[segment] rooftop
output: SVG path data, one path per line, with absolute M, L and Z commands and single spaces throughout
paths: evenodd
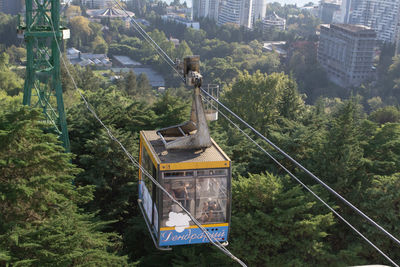
M 188 162 L 195 163 L 193 162 L 224 161 L 230 161 L 230 160 L 212 139 L 212 146 L 203 150 L 192 149 L 188 150 L 171 150 L 167 151 L 160 137 L 156 133 L 156 131 L 152 131 L 142 131 L 143 135 L 147 141 L 151 146 L 151 150 L 155 152 L 157 159 L 160 163 L 181 163 Z M 167 137 L 166 140 L 170 141 L 176 138 Z
M 328 27 L 328 28 L 332 26 L 337 28 L 341 28 L 341 29 L 355 33 L 357 33 L 365 31 L 373 31 L 374 33 L 374 30 L 369 27 L 362 25 L 344 24 L 325 24 L 322 26 Z
M 135 67 L 133 68 L 112 68 L 112 71 L 116 72 L 114 73 L 123 72 L 127 72 L 132 71 L 136 74 L 134 75 L 138 75 L 142 73 L 146 74 L 147 77 L 151 86 L 154 87 L 166 86 L 165 85 L 165 81 L 163 77 L 155 71 L 153 69 L 145 67 Z
M 131 58 L 127 56 L 117 55 L 112 56 L 119 62 L 124 65 L 139 66 L 142 64 L 138 62 L 131 59 Z
M 125 17 L 134 16 L 134 14 L 133 12 L 125 11 L 118 9 L 110 7 L 109 8 L 101 9 L 95 9 L 87 10 L 87 14 L 92 17 L 100 17 L 118 18 Z

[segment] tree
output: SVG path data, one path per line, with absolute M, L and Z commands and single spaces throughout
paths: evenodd
M 181 98 L 172 96 L 170 92 L 168 91 L 155 102 L 152 108 L 155 113 L 158 117 L 158 121 L 156 123 L 157 127 L 161 128 L 179 124 L 185 121 L 189 120 L 190 112 L 190 105 Z
M 22 92 L 23 84 L 23 80 L 15 73 L 9 68 L 9 58 L 8 54 L 4 53 L 3 53 L 1 54 L 0 55 L 0 90 L 4 90 L 9 95 L 16 95 L 20 92 Z
M 15 32 L 17 28 L 18 24 L 18 17 L 5 14 L 0 12 L 0 28 L 1 44 L 5 45 L 7 47 L 12 45 L 16 45 L 19 43 L 17 38 L 17 34 Z
M 360 134 L 359 130 L 362 114 L 360 106 L 355 99 L 347 101 L 340 105 L 334 114 L 326 141 L 322 149 L 318 154 L 319 160 L 319 172 L 326 182 L 342 195 L 346 197 L 355 199 L 362 189 L 369 185 L 369 181 L 365 169 L 364 152 L 361 145 Z
M 148 79 L 146 74 L 144 73 L 140 73 L 137 77 L 137 85 L 139 92 L 143 95 L 149 93 L 151 89 L 151 86 Z
M 0 261 L 2 265 L 46 266 L 63 265 L 67 266 L 92 265 L 127 265 L 126 258 L 116 255 L 114 251 L 118 242 L 118 236 L 111 233 L 103 233 L 98 230 L 108 223 L 99 221 L 91 214 L 82 213 L 77 206 L 92 199 L 92 186 L 76 187 L 72 184 L 75 176 L 80 170 L 70 163 L 71 155 L 65 153 L 55 135 L 45 133 L 40 129 L 46 125 L 40 122 L 44 120 L 40 111 L 31 109 L 27 107 L 22 107 L 15 111 L 7 112 L 0 115 L 0 133 L 2 137 L 0 143 L 0 200 L 0 249 Z
M 396 122 L 400 122 L 400 110 L 393 106 L 385 106 L 387 107 L 380 108 L 373 112 L 371 114 L 369 118 L 373 121 L 378 123 L 383 124 L 390 122 L 394 123 Z
M 135 96 L 138 92 L 138 88 L 137 83 L 136 76 L 133 72 L 132 69 L 124 78 L 125 88 L 126 92 L 130 95 Z
M 22 63 L 22 59 L 26 57 L 26 49 L 22 47 L 18 47 L 14 45 L 13 45 L 8 48 L 7 48 L 6 52 L 9 56 L 9 62 L 12 64 L 20 64 Z
M 391 175 L 398 172 L 400 173 L 400 123 L 387 123 L 380 127 L 366 147 L 366 156 L 372 161 L 370 169 L 374 174 L 385 175 Z
M 245 71 L 239 75 L 237 79 L 227 88 L 226 92 L 223 96 L 223 101 L 236 113 L 260 131 L 263 132 L 273 124 L 275 123 L 278 117 L 283 117 L 289 119 L 298 119 L 304 107 L 304 103 L 297 91 L 296 85 L 288 76 L 281 73 L 273 73 L 269 75 L 258 72 L 252 75 Z
M 233 208 L 230 241 L 230 249 L 237 256 L 242 259 L 250 266 L 298 266 L 331 265 L 339 264 L 330 252 L 329 244 L 325 241 L 329 233 L 329 228 L 335 224 L 331 213 L 318 213 L 318 206 L 315 200 L 304 194 L 299 186 L 295 186 L 285 177 L 279 177 L 269 174 L 261 174 L 259 175 L 251 175 L 247 178 L 239 176 L 232 184 Z
M 188 45 L 185 40 L 181 41 L 181 42 L 176 50 L 176 58 L 182 60 L 186 56 L 191 56 L 193 54 L 189 46 Z
M 392 233 L 399 233 L 399 210 L 398 193 L 400 189 L 400 173 L 395 173 L 391 175 L 375 175 L 372 181 L 372 185 L 365 193 L 364 201 L 361 204 L 361 209 L 367 214 L 371 214 L 373 219 L 378 221 L 383 228 L 388 229 Z M 400 254 L 398 250 L 391 249 L 396 245 L 388 237 L 382 238 L 382 233 L 375 228 L 370 227 L 366 224 L 363 224 L 363 231 L 370 239 L 377 246 L 383 251 L 389 253 L 392 259 L 397 262 L 400 258 Z M 375 262 L 382 261 L 382 257 L 376 250 L 371 247 L 368 247 L 360 253 L 362 257 L 368 260 L 368 262 Z
M 89 26 L 90 21 L 86 18 L 82 16 L 76 16 L 70 20 L 69 26 L 71 30 L 71 37 L 70 42 L 73 44 L 71 45 L 76 47 L 79 49 L 82 47 L 87 46 L 91 36 L 93 33 L 92 29 Z
M 108 45 L 102 37 L 98 35 L 98 37 L 97 35 L 92 43 L 92 45 L 93 53 L 98 54 L 107 54 L 108 52 Z

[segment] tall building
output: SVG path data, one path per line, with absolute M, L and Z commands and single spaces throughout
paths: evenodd
M 396 0 L 342 0 L 340 15 L 334 20 L 341 23 L 359 24 L 370 27 L 377 32 L 377 39 L 386 42 L 394 43 L 396 41 L 400 11 L 400 1 Z
M 333 2 L 321 1 L 319 8 L 319 12 L 318 16 L 321 20 L 323 23 L 327 24 L 332 23 L 335 12 L 340 10 L 340 5 L 336 3 Z
M 207 17 L 211 19 L 216 20 L 218 19 L 218 13 L 220 4 L 220 0 L 193 0 L 192 9 L 193 7 L 193 17 L 196 18 L 200 18 Z
M 259 20 L 263 21 L 266 15 L 267 5 L 267 0 L 253 0 L 253 11 L 252 15 L 253 19 L 253 22 L 255 22 Z
M 373 74 L 372 68 L 375 42 L 376 38 L 376 32 L 371 28 L 361 25 L 339 24 L 331 24 L 329 25 L 321 25 L 320 33 L 320 37 L 318 49 L 318 60 L 321 65 L 327 72 L 329 79 L 335 83 L 343 87 L 353 86 L 357 86 L 367 79 L 371 78 Z
M 220 25 L 227 24 L 234 24 L 247 27 L 248 28 L 252 28 L 253 24 L 252 14 L 253 14 L 252 10 L 253 6 L 253 0 L 223 0 L 221 3 L 220 10 L 217 23 Z
M 252 28 L 255 21 L 264 19 L 266 14 L 267 0 L 193 0 L 193 17 L 198 18 L 207 17 L 216 21 L 220 25 L 228 23 L 244 26 L 248 28 Z

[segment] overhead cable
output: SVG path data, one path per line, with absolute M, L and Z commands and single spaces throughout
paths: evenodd
M 381 250 L 371 241 L 366 237 L 336 211 L 320 197 L 314 192 L 297 177 L 292 173 L 282 164 L 267 151 L 261 146 L 251 137 L 242 129 L 227 116 L 223 112 L 219 111 L 220 114 L 230 123 L 236 128 L 244 135 L 253 143 L 264 153 L 269 157 L 279 166 L 284 170 L 294 179 L 300 184 L 325 206 L 341 220 L 345 223 L 354 231 L 360 236 L 371 246 L 395 266 L 400 267 L 394 261 Z M 209 100 L 205 97 L 202 98 L 209 103 L 213 107 L 217 110 L 217 107 Z
M 202 92 L 218 103 L 220 105 L 232 115 L 244 124 L 275 149 L 282 154 L 291 161 L 297 166 L 304 171 L 319 183 L 324 186 L 327 190 L 333 194 L 341 200 L 347 205 L 354 210 L 365 219 L 394 241 L 400 246 L 400 241 L 386 230 L 374 221 L 351 203 L 330 187 L 326 184 L 320 179 L 312 173 L 291 157 L 285 152 L 264 136 L 261 134 L 249 124 L 237 115 L 211 95 L 202 88 L 201 87 Z M 183 77 L 181 73 L 175 68 L 173 60 L 169 57 L 166 53 L 143 29 L 136 21 L 133 17 L 129 15 L 125 8 L 120 5 L 116 0 L 114 0 L 117 5 L 130 17 L 130 21 L 135 28 L 140 34 L 156 51 L 164 60 L 178 75 L 182 80 Z
M 355 211 L 365 219 L 373 225 L 399 245 L 400 245 L 400 241 L 390 233 L 377 223 L 359 209 L 346 199 L 329 186 L 319 178 L 310 171 L 304 167 L 289 155 L 267 138 L 259 132 L 253 127 L 245 121 L 223 104 L 201 87 L 202 92 L 208 96 L 221 106 L 228 112 L 237 119 L 241 122 L 263 140 L 266 142 L 283 155 L 298 167 L 310 176 L 330 192 L 342 201 L 348 206 Z
M 98 116 L 94 109 L 90 105 L 85 97 L 79 89 L 73 77 L 70 72 L 66 63 L 64 57 L 61 57 L 63 64 L 66 69 L 68 75 L 72 81 L 75 89 L 77 91 L 84 102 L 86 107 L 90 112 L 106 131 L 109 137 L 119 145 L 124 152 L 128 157 L 134 166 L 141 170 L 149 179 L 171 199 L 173 203 L 179 206 L 191 219 L 199 228 L 205 235 L 210 242 L 219 249 L 225 254 L 238 263 L 243 267 L 247 267 L 245 263 L 240 260 L 239 258 L 234 255 L 226 248 L 213 236 L 209 234 L 209 233 L 187 209 L 183 207 L 181 203 L 174 198 L 155 178 L 151 176 L 135 158 L 131 155 L 120 141 L 115 137 L 111 131 L 102 121 Z M 53 31 L 54 37 L 56 41 L 58 50 L 60 51 L 60 54 L 62 54 L 58 40 L 56 36 L 55 31 L 52 20 L 50 20 Z
M 320 179 L 304 167 L 285 152 L 264 136 L 260 133 L 253 127 L 241 118 L 227 107 L 217 100 L 217 99 L 202 88 L 201 87 L 202 92 L 207 95 L 237 119 L 254 132 L 266 142 L 283 155 L 290 160 L 297 166 L 305 172 L 338 198 L 355 211 L 361 216 L 373 225 L 399 245 L 400 245 L 400 241 L 390 233 L 381 226 L 360 210 L 350 202 L 330 187 Z M 133 17 L 131 17 L 123 7 L 117 2 L 116 2 L 120 8 L 124 10 L 127 15 L 131 18 L 131 22 L 133 21 L 144 33 L 142 35 L 152 46 L 158 53 L 162 53 L 172 62 L 173 62 L 170 58 L 156 43 L 140 26 Z M 177 72 L 180 77 L 183 78 L 182 76 L 174 66 L 169 64 L 174 71 Z M 147 40 L 143 35 L 148 36 L 152 41 Z M 156 45 L 157 49 L 151 43 L 151 42 Z M 166 62 L 168 63 L 166 59 L 163 57 Z
M 130 22 L 139 33 L 152 47 L 164 60 L 178 75 L 181 79 L 183 81 L 185 80 L 184 79 L 183 75 L 179 72 L 175 66 L 175 63 L 168 55 L 151 37 L 140 25 L 128 12 L 118 1 L 114 0 L 114 1 L 119 8 L 124 11 L 125 14 L 130 18 Z

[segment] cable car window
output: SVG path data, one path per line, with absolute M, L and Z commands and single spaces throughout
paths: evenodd
M 218 176 L 222 175 L 226 176 L 227 174 L 227 170 L 225 169 L 215 169 L 211 170 L 198 170 L 197 172 L 197 176 Z
M 164 172 L 164 178 L 182 177 L 193 177 L 194 173 L 193 171 L 182 171 L 178 172 L 176 171 L 174 172 Z
M 225 169 L 215 169 L 217 170 L 213 170 L 215 176 L 216 175 L 225 175 L 226 177 L 227 173 L 227 170 Z
M 195 183 L 194 179 L 190 180 L 186 179 L 169 179 L 164 181 L 164 186 L 167 191 L 188 211 L 193 214 L 195 211 L 195 200 L 194 202 L 195 194 Z M 179 213 L 183 213 L 183 210 L 176 204 L 163 192 L 163 210 L 162 225 L 166 227 L 166 222 L 169 218 L 170 212 Z
M 190 177 L 174 178 L 170 177 L 176 173 L 183 175 L 186 171 L 178 172 L 164 172 L 164 185 L 165 189 L 191 213 L 195 215 L 196 219 L 205 224 L 210 223 L 215 223 L 226 222 L 227 217 L 228 191 L 227 185 L 228 179 L 228 169 L 215 169 L 213 170 L 200 170 L 196 171 L 198 177 L 188 178 Z M 165 193 L 163 193 L 163 201 L 162 226 L 165 227 L 170 215 L 170 212 L 179 213 L 183 213 L 182 209 L 177 205 L 173 203 Z M 185 173 L 193 173 L 193 171 L 188 171 Z M 225 175 L 217 177 L 212 175 L 221 175 Z
M 226 177 L 224 178 L 197 178 L 196 181 L 196 217 L 201 223 L 205 223 L 226 222 L 226 209 L 228 196 L 227 191 L 227 181 Z

